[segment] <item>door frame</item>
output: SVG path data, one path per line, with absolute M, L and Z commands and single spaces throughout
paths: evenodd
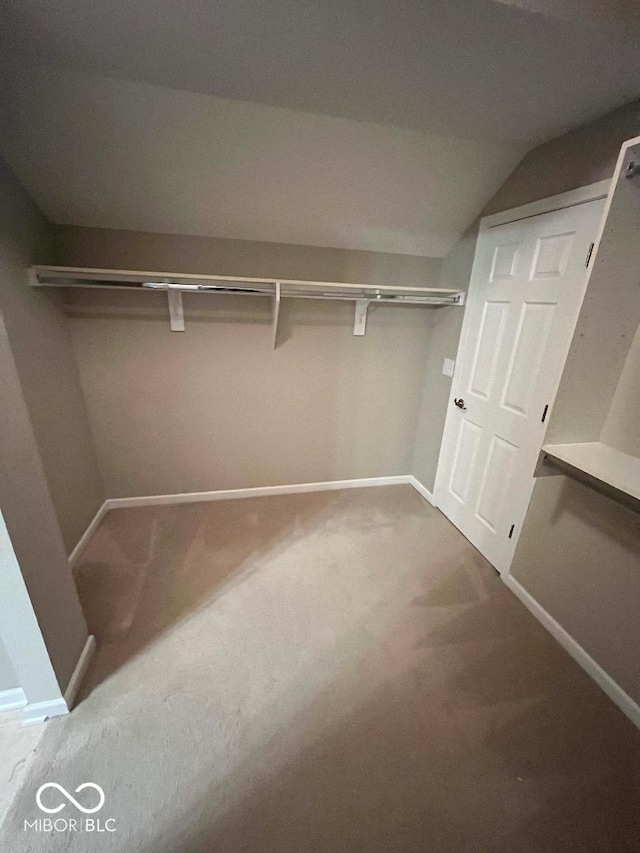
M 607 179 L 551 196 L 520 206 L 483 217 L 480 221 L 478 236 L 485 231 L 490 228 L 566 208 L 607 197 L 611 187 L 612 179 Z M 473 269 L 471 277 L 473 279 Z
M 540 215 L 572 207 L 605 198 L 610 194 L 612 183 L 610 178 L 566 192 L 558 194 L 507 210 L 486 216 L 480 220 L 473 263 L 468 288 L 471 288 L 479 273 L 479 257 L 477 249 L 481 237 L 492 228 Z M 436 507 L 446 473 L 443 467 L 443 461 L 449 448 L 447 441 L 447 422 L 451 405 L 455 396 L 461 361 L 460 354 L 471 342 L 469 338 L 471 331 L 468 321 L 470 315 L 465 311 L 461 333 L 456 355 L 455 366 L 447 406 L 447 412 L 437 466 L 433 493 Z M 566 347 L 561 355 L 562 367 L 554 384 L 549 393 L 550 408 L 553 407 L 575 329 L 575 324 L 570 339 L 566 341 Z M 508 565 L 498 570 L 504 579 L 509 574 L 513 556 L 521 530 L 517 530 Z M 599 244 L 606 217 L 606 206 L 594 242 L 593 258 Z M 580 300 L 580 306 L 582 305 L 593 266 L 591 262 L 587 271 Z M 576 325 L 580 311 L 580 307 L 576 316 Z

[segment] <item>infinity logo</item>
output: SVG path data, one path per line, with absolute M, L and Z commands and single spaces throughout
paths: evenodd
M 66 799 L 82 812 L 86 814 L 92 814 L 98 811 L 103 807 L 105 800 L 105 795 L 103 789 L 98 785 L 91 782 L 87 782 L 82 784 L 76 788 L 74 793 L 78 793 L 87 788 L 93 788 L 98 792 L 99 798 L 99 803 L 95 807 L 87 808 L 83 806 L 63 787 L 59 784 L 54 782 L 50 782 L 42 785 L 38 790 L 36 796 L 36 801 L 39 808 L 44 812 L 51 814 L 55 814 L 61 811 L 67 805 L 64 802 L 54 808 L 50 808 L 43 805 L 41 800 L 41 796 L 44 791 L 49 788 L 54 788 L 61 792 Z

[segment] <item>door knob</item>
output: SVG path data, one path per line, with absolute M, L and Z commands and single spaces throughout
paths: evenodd
M 454 401 L 454 405 L 463 411 L 466 411 L 466 407 L 464 403 L 464 399 L 462 398 L 455 398 Z

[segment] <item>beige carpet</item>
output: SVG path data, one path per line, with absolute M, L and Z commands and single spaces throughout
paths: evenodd
M 497 575 L 456 530 L 408 486 L 111 511 L 93 539 L 78 570 L 78 587 L 100 650 L 80 703 L 71 716 L 50 722 L 3 829 L 1 851 L 156 853 L 387 853 L 421 851 L 488 853 L 605 853 L 640 850 L 640 735 L 501 583 Z M 23 823 L 41 816 L 35 804 L 35 790 L 52 780 L 73 791 L 85 781 L 102 785 L 107 801 L 95 818 L 115 821 L 115 832 L 38 832 Z M 51 818 L 83 817 L 72 804 Z M 65 801 L 57 792 L 48 791 L 51 807 Z M 88 805 L 91 791 L 76 795 Z

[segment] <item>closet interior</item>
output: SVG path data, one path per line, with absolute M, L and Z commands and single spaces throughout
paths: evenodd
M 315 270 L 340 270 L 326 250 L 316 250 L 309 263 L 289 263 L 290 271 L 309 270 L 309 277 L 275 276 L 273 259 L 258 276 L 259 257 L 247 263 L 247 274 L 231 274 L 229 258 L 215 269 L 215 244 L 173 236 L 170 241 L 133 232 L 57 227 L 47 255 L 31 259 L 56 261 L 31 265 L 22 284 L 38 299 L 45 299 L 70 338 L 77 370 L 76 388 L 89 423 L 93 454 L 101 477 L 102 506 L 87 509 L 84 530 L 63 506 L 66 496 L 63 471 L 49 482 L 66 550 L 74 567 L 106 514 L 115 508 L 388 484 L 412 485 L 429 504 L 438 504 L 432 490 L 446 410 L 456 392 L 455 360 L 471 268 L 469 252 L 460 270 L 450 263 L 408 262 L 397 255 L 386 262 L 386 271 L 371 268 L 380 262 L 373 254 L 358 284 L 346 274 L 311 278 Z M 640 208 L 640 142 L 625 142 L 610 188 L 600 233 L 588 263 L 586 293 L 555 400 L 550 399 L 550 418 L 535 477 L 565 474 L 603 493 L 636 514 L 640 505 L 637 378 L 640 341 L 640 241 L 636 239 Z M 627 713 L 635 700 L 624 693 Z M 190 256 L 189 263 L 180 272 L 180 258 Z M 198 246 L 203 258 L 193 256 L 191 246 Z
M 543 3 L 532 0 L 259 2 L 252 0 L 113 2 L 9 0 L 0 31 L 0 680 L 0 850 L 57 853 L 109 852 L 356 853 L 632 851 L 640 836 L 640 144 L 640 32 L 624 4 Z

